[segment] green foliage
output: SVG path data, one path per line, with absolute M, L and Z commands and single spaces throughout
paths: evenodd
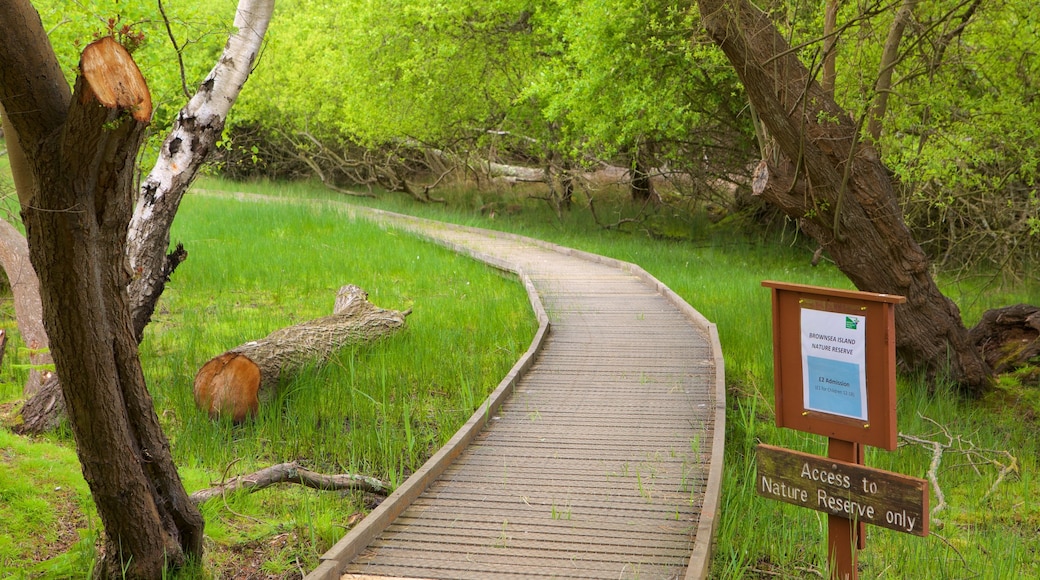
M 1040 25 L 1034 3 L 1022 0 L 1003 0 L 996 2 L 960 2 L 953 0 L 922 0 L 917 4 L 901 43 L 879 147 L 885 163 L 899 179 L 904 212 L 919 241 L 944 270 L 971 271 L 981 269 L 998 272 L 1012 279 L 1038 275 L 1032 266 L 1040 256 L 1039 202 L 1036 179 L 1040 170 L 1040 100 L 1037 96 L 1040 65 L 1035 57 L 1040 49 Z M 872 100 L 884 43 L 895 12 L 894 7 L 842 3 L 838 24 L 848 26 L 839 34 L 837 102 L 856 117 L 865 114 Z M 795 42 L 809 42 L 802 52 L 805 62 L 818 63 L 823 11 L 812 10 L 791 24 Z
M 552 31 L 551 59 L 545 60 L 524 95 L 539 104 L 547 120 L 560 126 L 568 146 L 601 158 L 613 158 L 619 153 L 628 153 L 640 140 L 659 144 L 701 141 L 700 146 L 719 147 L 719 142 L 705 143 L 704 135 L 714 124 L 736 121 L 715 116 L 732 114 L 730 98 L 735 86 L 735 77 L 719 51 L 698 34 L 697 12 L 674 4 L 652 0 L 628 0 L 608 3 L 589 1 L 551 2 L 537 23 Z M 702 151 L 685 151 L 686 156 L 695 156 Z M 731 130 L 741 129 L 739 120 Z
M 372 145 L 402 139 L 441 144 L 494 125 L 514 98 L 530 58 L 529 5 L 504 0 L 475 4 L 464 2 L 351 2 L 331 10 L 323 1 L 299 0 L 279 5 L 279 26 L 271 28 L 268 57 L 245 94 L 235 119 L 271 123 L 290 131 L 307 131 L 324 139 L 355 140 Z
M 743 165 L 750 145 L 748 120 L 739 113 L 744 105 L 732 73 L 719 52 L 697 35 L 696 12 L 655 1 L 633 0 L 621 3 L 565 2 L 357 2 L 329 11 L 322 2 L 296 0 L 271 31 L 267 60 L 254 76 L 231 118 L 235 129 L 261 136 L 271 149 L 285 146 L 321 165 L 325 148 L 348 160 L 340 165 L 365 165 L 393 159 L 399 147 L 429 147 L 458 153 L 461 158 L 502 159 L 561 170 L 607 159 L 628 167 L 637 154 L 647 166 L 668 166 L 678 172 L 724 174 L 734 165 Z M 280 163 L 260 156 L 274 167 Z

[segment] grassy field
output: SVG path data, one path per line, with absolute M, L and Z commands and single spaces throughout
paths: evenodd
M 172 235 L 187 246 L 190 258 L 175 275 L 141 351 L 151 389 L 189 490 L 275 462 L 297 459 L 318 471 L 366 473 L 399 482 L 452 433 L 528 345 L 534 324 L 521 289 L 510 278 L 408 236 L 348 218 L 333 205 L 279 206 L 244 204 L 189 195 Z M 809 266 L 811 251 L 793 232 L 743 235 L 727 225 L 663 210 L 626 232 L 599 228 L 581 208 L 559 217 L 544 204 L 514 191 L 454 194 L 451 206 L 416 204 L 388 193 L 376 200 L 335 198 L 447 220 L 515 231 L 641 264 L 718 325 L 727 366 L 728 402 L 725 490 L 713 572 L 716 578 L 800 578 L 825 576 L 825 519 L 820 514 L 756 497 L 754 489 L 754 446 L 761 442 L 823 454 L 824 439 L 773 426 L 771 335 L 767 279 L 851 289 L 849 282 L 829 263 Z M 899 432 L 944 445 L 937 480 L 948 504 L 933 517 L 933 535 L 924 539 L 878 528 L 869 530 L 867 548 L 860 557 L 862 578 L 1019 578 L 1040 576 L 1040 511 L 1036 479 L 1040 398 L 1035 373 L 1003 377 L 997 390 L 982 400 L 966 402 L 945 386 L 914 377 L 899 378 Z M 378 344 L 346 351 L 332 364 L 296 377 L 254 423 L 239 427 L 211 421 L 194 409 L 189 389 L 195 371 L 208 357 L 290 323 L 327 314 L 337 287 L 347 282 L 363 286 L 377 306 L 413 310 L 407 330 Z M 67 433 L 28 441 L 0 431 L 0 574 L 83 578 L 98 527 Z M 206 503 L 208 557 L 183 577 L 226 577 L 232 569 L 248 577 L 294 578 L 347 529 L 351 516 L 364 510 L 365 497 L 287 488 Z M 1035 282 L 996 286 L 976 281 L 943 280 L 944 290 L 960 304 L 970 325 L 987 308 L 1017 302 L 1040 304 L 1040 289 Z M 892 452 L 868 451 L 867 464 L 923 478 L 933 460 L 932 448 L 909 443 Z M 305 184 L 235 184 L 209 179 L 198 188 L 251 191 L 289 197 L 329 199 L 329 193 Z M 11 347 L 0 376 L 0 403 L 17 400 L 25 370 L 15 347 Z M 599 214 L 608 221 L 633 215 L 635 209 L 603 202 Z M 647 234 L 651 223 L 671 240 L 654 239 Z M 13 330 L 9 304 L 2 323 Z
M 325 473 L 360 473 L 399 483 L 453 434 L 528 347 L 536 326 L 523 289 L 513 278 L 436 246 L 347 216 L 330 207 L 247 204 L 187 196 L 172 235 L 187 245 L 189 257 L 168 287 L 141 348 L 149 387 L 189 491 L 275 463 L 295 460 L 312 470 Z M 293 323 L 330 314 L 337 288 L 349 282 L 368 290 L 371 303 L 387 308 L 412 309 L 406 330 L 375 344 L 348 349 L 326 366 L 308 370 L 284 384 L 276 401 L 262 408 L 256 420 L 241 426 L 211 420 L 195 408 L 190 390 L 195 372 L 205 361 L 227 349 Z M 90 561 L 98 524 L 67 433 L 28 441 L 0 428 L 0 528 L 0 576 L 83 577 Z M 202 570 L 189 571 L 187 577 L 299 577 L 299 570 L 315 567 L 318 556 L 342 536 L 352 515 L 362 511 L 371 499 L 359 494 L 322 493 L 288 486 L 251 495 L 236 495 L 204 504 L 208 554 Z M 12 345 L 3 367 L 0 403 L 19 399 L 25 372 L 23 348 Z M 9 298 L 2 318 L 7 329 L 15 331 Z

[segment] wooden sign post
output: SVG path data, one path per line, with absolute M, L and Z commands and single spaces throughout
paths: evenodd
M 897 444 L 894 306 L 905 301 L 905 297 L 766 281 L 762 285 L 772 289 L 776 425 L 828 437 L 827 459 L 760 444 L 758 451 L 758 494 L 828 513 L 828 550 L 832 579 L 857 580 L 857 550 L 865 547 L 865 522 L 919 535 L 928 535 L 927 481 L 863 467 L 863 444 L 893 450 Z

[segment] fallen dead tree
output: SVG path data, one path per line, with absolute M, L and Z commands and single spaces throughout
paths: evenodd
M 281 377 L 294 373 L 307 365 L 323 363 L 337 351 L 345 346 L 370 342 L 393 333 L 404 326 L 406 316 L 411 312 L 382 309 L 368 302 L 366 292 L 354 285 L 346 285 L 338 293 L 332 315 L 277 330 L 263 339 L 246 343 L 215 357 L 202 366 L 195 377 L 194 390 L 196 405 L 214 418 L 229 417 L 237 423 L 256 413 L 260 403 L 271 400 L 276 392 Z
M 385 496 L 391 492 L 390 484 L 374 477 L 352 474 L 324 475 L 304 469 L 295 462 L 288 462 L 265 468 L 248 475 L 239 476 L 193 493 L 189 496 L 192 502 L 198 505 L 216 497 L 240 490 L 244 490 L 252 493 L 280 483 L 293 483 L 324 491 L 352 491 L 357 490 Z

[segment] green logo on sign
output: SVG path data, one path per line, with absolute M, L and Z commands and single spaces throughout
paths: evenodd
M 853 330 L 857 329 L 858 323 L 858 319 L 854 317 L 847 316 L 845 323 L 846 329 L 853 329 Z

